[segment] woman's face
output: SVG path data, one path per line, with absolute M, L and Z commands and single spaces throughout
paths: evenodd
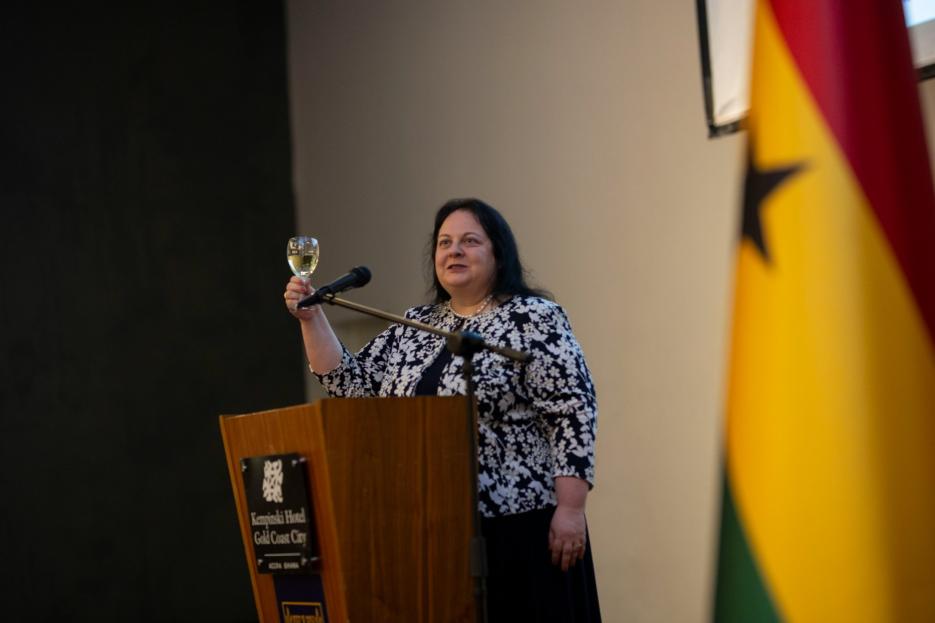
M 466 304 L 471 304 L 485 297 L 492 289 L 496 272 L 496 260 L 491 242 L 477 218 L 469 210 L 456 210 L 447 217 L 440 227 L 435 246 L 435 269 L 438 280 L 451 297 Z

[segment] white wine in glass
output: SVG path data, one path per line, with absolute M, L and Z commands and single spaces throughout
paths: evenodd
M 287 245 L 287 257 L 288 263 L 293 273 L 308 283 L 311 275 L 317 267 L 319 256 L 319 247 L 318 242 L 315 238 L 306 236 L 297 236 L 289 239 Z

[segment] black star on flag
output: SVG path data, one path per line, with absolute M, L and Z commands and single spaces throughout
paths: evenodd
M 742 237 L 748 238 L 759 251 L 765 261 L 769 262 L 770 258 L 762 227 L 762 207 L 764 199 L 770 194 L 790 176 L 800 171 L 802 166 L 798 164 L 787 167 L 768 170 L 761 170 L 757 168 L 752 153 L 752 146 L 747 152 L 747 168 L 744 187 L 743 210 L 741 233 Z

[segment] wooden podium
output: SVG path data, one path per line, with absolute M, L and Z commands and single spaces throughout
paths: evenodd
M 272 575 L 258 573 L 240 463 L 241 458 L 298 452 L 307 459 L 309 494 L 320 551 L 320 572 L 328 618 L 331 623 L 402 622 L 469 622 L 474 620 L 473 586 L 469 566 L 469 548 L 471 536 L 470 445 L 464 398 L 413 398 L 324 399 L 316 403 L 244 415 L 221 416 L 220 425 L 258 614 L 262 623 L 274 623 L 282 620 Z

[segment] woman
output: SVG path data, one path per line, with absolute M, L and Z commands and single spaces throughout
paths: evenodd
M 406 317 L 452 331 L 473 330 L 490 342 L 531 353 L 531 360 L 523 365 L 486 351 L 474 356 L 478 412 L 479 503 L 488 551 L 488 609 L 491 621 L 600 621 L 600 617 L 585 517 L 585 501 L 594 477 L 594 436 L 596 424 L 596 400 L 590 374 L 563 310 L 526 284 L 515 240 L 507 223 L 494 208 L 476 199 L 450 200 L 437 212 L 432 239 L 435 303 L 407 310 Z M 297 302 L 312 291 L 295 276 L 288 284 L 284 297 L 290 312 L 300 320 L 309 366 L 332 396 L 463 395 L 462 359 L 449 354 L 441 337 L 398 325 L 389 327 L 354 356 L 338 341 L 320 307 L 296 310 Z

